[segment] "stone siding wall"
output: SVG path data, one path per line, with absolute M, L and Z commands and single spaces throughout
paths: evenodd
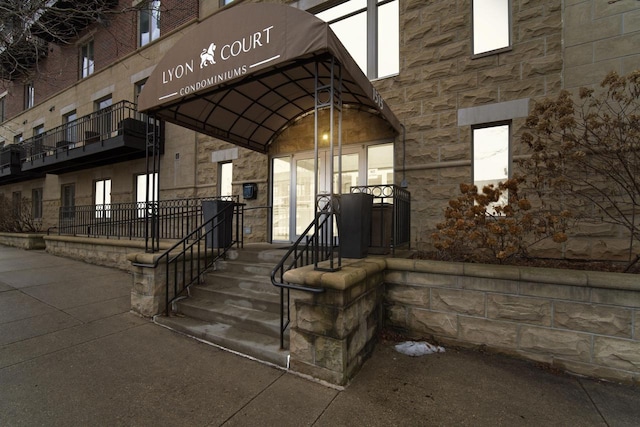
M 564 79 L 564 88 L 573 89 L 582 86 L 597 86 L 609 71 L 616 71 L 620 74 L 627 74 L 640 68 L 640 6 L 637 1 L 620 0 L 614 1 L 588 0 L 571 0 L 565 2 L 564 23 L 565 64 Z
M 285 281 L 310 286 L 323 287 L 327 291 L 319 294 L 297 291 L 291 291 L 290 356 L 290 366 L 294 371 L 327 381 L 333 384 L 344 385 L 353 377 L 373 350 L 382 317 L 382 291 L 384 259 L 345 260 L 342 269 L 336 272 L 313 271 L 313 265 L 286 272 Z
M 10 233 L 0 232 L 0 244 L 3 245 L 28 250 L 45 249 L 45 244 L 44 239 L 42 234 L 32 233 Z
M 633 383 L 640 383 L 640 279 L 637 275 L 438 262 L 388 259 L 385 275 L 386 291 L 385 296 L 386 324 L 416 336 L 433 338 L 442 343 L 466 346 L 480 346 L 552 365 L 568 371 L 593 377 Z

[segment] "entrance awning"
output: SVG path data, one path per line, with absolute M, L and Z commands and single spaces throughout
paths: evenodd
M 269 145 L 280 133 L 298 118 L 314 111 L 317 74 L 320 85 L 331 84 L 332 59 L 342 68 L 342 102 L 345 107 L 353 107 L 380 115 L 399 133 L 401 124 L 326 23 L 311 14 L 286 5 L 260 3 L 237 5 L 210 17 L 198 24 L 171 48 L 160 61 L 147 81 L 138 101 L 139 110 L 184 127 L 266 154 Z

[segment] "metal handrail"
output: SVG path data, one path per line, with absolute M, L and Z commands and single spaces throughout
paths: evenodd
M 228 245 L 215 247 L 214 240 L 227 241 L 225 222 L 230 208 L 237 215 L 237 203 L 233 203 L 221 209 L 218 213 L 198 227 L 157 257 L 152 264 L 139 263 L 133 262 L 132 265 L 140 267 L 155 268 L 162 263 L 165 267 L 165 312 L 168 317 L 171 312 L 171 304 L 183 295 L 190 286 L 196 283 L 200 283 L 205 272 L 215 264 L 217 260 L 223 257 L 231 247 L 239 244 L 239 237 L 236 232 L 235 240 L 232 235 Z
M 289 270 L 313 264 L 317 266 L 317 263 L 330 259 L 336 246 L 323 240 L 329 234 L 325 232 L 336 216 L 336 212 L 320 212 L 316 217 L 289 249 L 282 259 L 271 272 L 271 283 L 275 286 L 280 288 L 280 348 L 284 350 L 284 334 L 290 322 L 290 289 L 320 294 L 326 291 L 321 287 L 312 287 L 288 283 L 284 279 L 284 274 Z

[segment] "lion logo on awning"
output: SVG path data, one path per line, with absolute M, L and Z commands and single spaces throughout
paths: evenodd
M 213 42 L 209 45 L 208 49 L 203 49 L 202 53 L 200 55 L 201 60 L 200 67 L 201 69 L 209 65 L 209 64 L 213 65 L 216 64 L 215 58 L 215 54 L 216 46 Z

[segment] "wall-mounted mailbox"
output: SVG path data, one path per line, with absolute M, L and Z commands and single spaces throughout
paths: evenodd
M 258 198 L 257 197 L 257 184 L 255 183 L 247 183 L 243 184 L 243 198 L 249 200 Z

